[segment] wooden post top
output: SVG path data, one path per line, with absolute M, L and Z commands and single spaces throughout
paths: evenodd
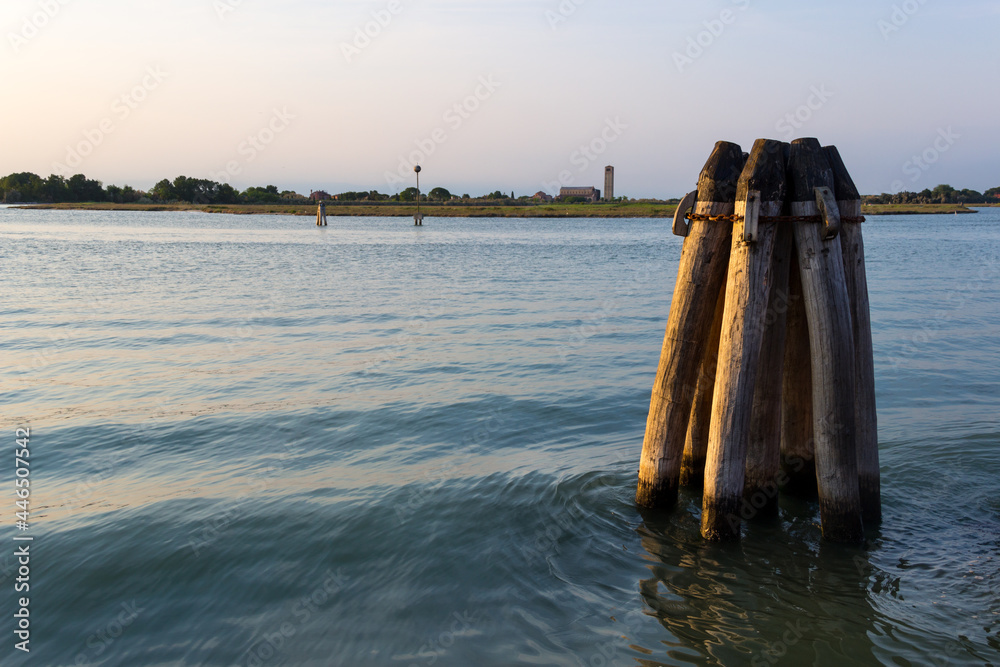
M 823 149 L 833 172 L 834 180 L 834 189 L 837 201 L 849 201 L 860 200 L 861 196 L 836 146 L 828 146 Z
M 797 139 L 791 143 L 788 164 L 789 198 L 790 202 L 816 202 L 815 188 L 824 187 L 834 188 L 834 175 L 828 159 L 818 140 L 814 138 Z
M 716 145 L 712 153 L 701 172 L 698 185 L 698 202 L 710 202 L 731 203 L 735 201 L 736 193 L 740 176 L 744 166 L 743 153 L 740 146 L 731 142 L 719 141 Z
M 762 202 L 781 202 L 785 199 L 786 185 L 786 175 L 783 142 L 758 138 L 755 142 L 749 158 L 738 182 L 737 201 L 745 201 L 750 191 L 758 191 Z

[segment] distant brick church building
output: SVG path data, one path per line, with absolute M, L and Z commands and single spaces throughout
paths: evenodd
M 564 187 L 560 189 L 559 199 L 564 199 L 568 197 L 581 197 L 590 201 L 591 202 L 598 202 L 601 198 L 601 191 L 593 187 Z

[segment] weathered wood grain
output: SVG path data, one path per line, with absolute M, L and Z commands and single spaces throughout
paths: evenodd
M 695 396 L 694 396 L 682 461 L 681 476 L 681 485 L 699 489 L 703 487 L 714 391 L 723 313 L 725 304 L 725 284 L 723 284 L 718 297 L 709 340 L 700 366 Z
M 855 356 L 855 393 L 856 438 L 858 459 L 859 487 L 864 521 L 867 526 L 877 525 L 881 520 L 880 469 L 874 367 L 874 357 L 869 296 L 866 271 L 862 224 L 844 223 L 842 227 L 841 242 L 847 289 L 850 298 Z M 861 217 L 861 197 L 836 147 L 830 146 L 824 149 L 834 174 L 835 191 L 841 215 L 845 217 Z
M 653 508 L 671 507 L 676 502 L 682 457 L 693 399 L 696 392 L 698 368 L 704 356 L 718 295 L 725 280 L 732 230 L 729 223 L 702 221 L 693 223 L 683 243 L 681 259 L 659 365 L 653 388 L 639 471 L 636 499 L 637 505 Z M 730 215 L 734 212 L 736 189 L 743 164 L 742 151 L 738 145 L 719 141 L 700 175 L 695 213 L 714 215 Z
M 824 241 L 822 226 L 811 222 L 794 223 L 794 231 L 808 322 L 812 360 L 813 412 L 817 481 L 824 539 L 855 544 L 864 540 L 858 476 L 854 396 L 855 357 L 850 302 L 846 284 L 840 236 Z M 789 160 L 791 214 L 798 216 L 817 215 L 816 187 L 834 187 L 834 178 L 827 157 L 816 139 L 799 139 L 792 143 Z
M 744 501 L 760 516 L 771 516 L 776 514 L 778 507 L 781 454 L 782 402 L 783 375 L 787 316 L 789 304 L 789 281 L 792 247 L 792 228 L 786 224 L 778 224 L 772 263 L 772 277 L 752 413 L 747 454 L 746 477 L 744 487 Z
M 746 452 L 750 434 L 752 412 L 773 269 L 772 262 L 778 223 L 760 223 L 755 240 L 749 243 L 744 240 L 744 225 L 747 208 L 758 203 L 761 217 L 781 214 L 785 192 L 785 168 L 780 142 L 760 139 L 756 141 L 740 180 L 736 200 L 736 215 L 745 217 L 734 225 L 722 326 L 705 476 L 701 532 L 706 539 L 717 541 L 739 539 L 741 523 L 740 506 L 743 494 L 746 466 Z

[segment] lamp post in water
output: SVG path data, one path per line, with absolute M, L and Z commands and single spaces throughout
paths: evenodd
M 419 175 L 421 171 L 421 167 L 418 165 L 413 168 L 416 174 L 417 186 L 417 191 L 416 198 L 417 204 L 416 213 L 414 218 L 415 226 L 422 226 L 423 215 L 420 212 L 420 198 Z

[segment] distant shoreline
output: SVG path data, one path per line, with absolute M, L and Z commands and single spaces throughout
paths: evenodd
M 421 212 L 428 218 L 462 217 L 477 218 L 669 218 L 674 215 L 676 204 L 636 203 L 582 204 L 545 203 L 533 205 L 502 206 L 476 205 L 456 206 L 421 204 Z M 243 215 L 284 215 L 316 217 L 316 206 L 299 204 L 213 205 L 176 204 L 59 203 L 55 204 L 27 204 L 13 208 L 52 210 L 128 211 L 159 212 L 188 211 L 220 214 Z M 962 205 L 948 204 L 895 204 L 863 206 L 864 216 L 942 214 L 970 214 L 978 212 Z M 415 204 L 372 206 L 344 204 L 327 205 L 327 217 L 391 217 L 412 218 L 415 211 Z

